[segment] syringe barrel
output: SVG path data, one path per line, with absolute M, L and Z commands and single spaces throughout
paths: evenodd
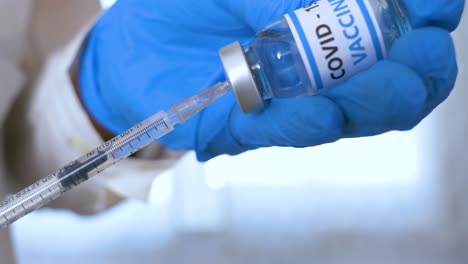
M 59 197 L 65 192 L 71 189 L 115 164 L 139 150 L 153 141 L 171 132 L 174 128 L 165 112 L 161 111 L 148 119 L 140 123 L 94 149 L 60 169 L 17 193 L 6 198 L 0 205 L 0 229 L 5 227 L 31 212 L 46 205 L 51 201 Z
M 45 205 L 60 196 L 65 192 L 96 175 L 125 158 L 133 154 L 153 141 L 158 139 L 174 130 L 175 125 L 184 122 L 225 94 L 230 86 L 226 83 L 218 83 L 213 86 L 204 90 L 197 94 L 172 106 L 167 113 L 162 111 L 145 120 L 103 144 L 62 168 L 14 195 L 7 197 L 7 199 L 0 203 L 0 229 L 5 227 L 31 212 Z

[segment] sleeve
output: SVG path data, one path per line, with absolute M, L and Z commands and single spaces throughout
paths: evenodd
M 80 65 L 76 62 L 88 31 L 92 28 L 93 23 L 88 23 L 64 48 L 55 50 L 47 57 L 36 82 L 22 93 L 14 105 L 7 122 L 7 136 L 8 166 L 15 182 L 20 188 L 38 180 L 98 146 L 104 142 L 88 115 L 81 102 L 71 79 L 71 74 L 74 69 L 73 65 Z M 97 213 L 111 206 L 125 198 L 134 198 L 147 201 L 153 180 L 159 175 L 166 172 L 174 167 L 184 153 L 170 151 L 155 142 L 154 144 L 134 157 L 124 160 L 67 193 L 51 204 L 54 207 L 67 208 L 83 214 Z

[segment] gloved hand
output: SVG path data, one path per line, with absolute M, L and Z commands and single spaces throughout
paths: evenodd
M 390 51 L 388 59 L 379 62 L 369 70 L 357 75 L 323 95 L 304 98 L 272 100 L 264 111 L 246 115 L 241 112 L 232 95 L 224 97 L 159 141 L 170 149 L 195 149 L 200 160 L 206 160 L 221 154 L 236 154 L 259 147 L 280 146 L 307 147 L 335 141 L 341 138 L 370 136 L 393 130 L 407 130 L 415 126 L 450 94 L 457 75 L 457 68 L 454 48 L 449 32 L 455 29 L 459 22 L 464 6 L 464 0 L 439 1 L 406 0 L 405 5 L 416 29 L 398 40 Z M 222 1 L 210 0 L 188 1 L 119 0 L 100 20 L 90 34 L 80 62 L 80 77 L 81 95 L 86 106 L 95 119 L 112 132 L 117 134 L 162 109 L 167 110 L 171 104 L 192 95 L 218 81 L 225 80 L 218 54 L 218 49 L 237 40 L 246 45 L 266 25 L 288 12 L 304 6 L 313 0 L 226 0 Z

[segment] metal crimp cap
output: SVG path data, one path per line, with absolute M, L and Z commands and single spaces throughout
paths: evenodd
M 220 49 L 219 53 L 227 79 L 241 109 L 244 113 L 248 113 L 263 107 L 263 102 L 261 94 L 257 86 L 251 71 L 246 57 L 242 47 L 238 41 Z

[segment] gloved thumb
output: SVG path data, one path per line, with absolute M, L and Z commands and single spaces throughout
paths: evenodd
M 254 32 L 259 32 L 270 23 L 280 18 L 285 14 L 305 6 L 315 1 L 316 0 L 274 0 L 276 1 L 268 0 L 232 0 L 227 3 L 227 8 L 236 16 L 242 19 Z

